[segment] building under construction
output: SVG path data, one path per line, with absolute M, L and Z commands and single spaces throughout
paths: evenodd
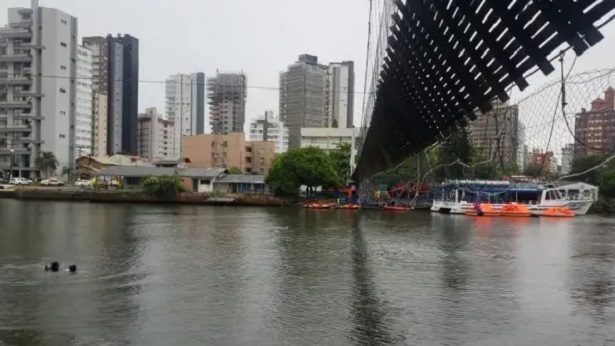
M 245 74 L 241 73 L 220 73 L 213 77 L 208 79 L 208 93 L 210 112 L 210 123 L 213 134 L 226 134 L 234 132 L 243 132 L 245 119 L 245 108 L 247 93 L 246 89 L 247 83 L 247 78 Z

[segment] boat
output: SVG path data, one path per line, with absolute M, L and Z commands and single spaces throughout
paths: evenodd
M 383 210 L 390 211 L 398 211 L 403 212 L 412 211 L 413 209 L 412 207 L 408 206 L 401 206 L 389 205 L 385 205 L 383 208 Z
M 532 214 L 529 209 L 525 206 L 520 204 L 514 203 L 510 203 L 512 204 L 507 204 L 502 207 L 500 211 L 500 215 L 502 216 L 515 217 L 530 217 Z
M 324 203 L 310 203 L 304 205 L 304 208 L 313 209 L 328 209 L 332 208 L 333 205 L 332 204 Z
M 361 207 L 361 206 L 357 204 L 344 204 L 342 205 L 338 205 L 334 207 L 337 209 L 355 210 L 362 208 Z
M 598 199 L 598 187 L 582 183 L 576 183 L 559 186 L 535 183 L 515 183 L 508 181 L 455 180 L 444 183 L 434 188 L 434 199 L 432 204 L 431 211 L 435 212 L 457 214 L 463 214 L 474 211 L 476 202 L 491 204 L 494 211 L 499 211 L 506 205 L 513 203 L 525 206 L 533 216 L 551 208 L 565 207 L 571 210 L 577 215 L 585 215 L 591 206 Z
M 576 215 L 575 212 L 565 207 L 553 207 L 555 208 L 550 208 L 545 210 L 539 211 L 534 212 L 533 214 L 537 216 L 548 217 L 573 217 Z
M 478 206 L 474 204 L 474 209 L 465 211 L 464 214 L 470 216 L 499 216 L 501 215 L 500 211 L 496 211 L 491 204 L 487 203 L 480 203 Z

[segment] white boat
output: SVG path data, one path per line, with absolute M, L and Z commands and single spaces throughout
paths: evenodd
M 436 212 L 456 214 L 463 214 L 474 210 L 476 201 L 490 203 L 495 211 L 499 210 L 506 204 L 512 202 L 525 205 L 534 215 L 541 215 L 545 210 L 556 207 L 565 207 L 575 212 L 576 215 L 585 215 L 589 210 L 591 206 L 598 198 L 598 187 L 583 183 L 576 183 L 559 186 L 527 183 L 523 184 L 518 184 L 507 181 L 494 181 L 460 180 L 444 183 L 434 188 L 434 198 L 431 211 Z

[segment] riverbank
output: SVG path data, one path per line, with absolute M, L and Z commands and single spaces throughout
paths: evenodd
M 224 194 L 190 193 L 186 192 L 180 193 L 175 198 L 169 199 L 159 197 L 139 191 L 133 191 L 88 190 L 69 188 L 46 188 L 24 187 L 10 190 L 0 190 L 0 198 L 5 198 L 23 200 L 73 201 L 78 202 L 109 203 L 139 203 L 178 204 L 213 205 L 256 206 L 284 206 L 289 204 L 288 202 L 270 195 L 252 194 L 247 195 L 239 194 Z

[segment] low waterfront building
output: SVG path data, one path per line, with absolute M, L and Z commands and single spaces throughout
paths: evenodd
M 179 176 L 182 180 L 182 185 L 186 191 L 193 192 L 212 192 L 214 188 L 214 184 L 216 179 L 224 174 L 226 170 L 218 168 L 209 169 L 195 168 L 181 168 L 148 166 L 112 166 L 101 170 L 94 175 L 98 177 L 120 180 L 124 188 L 140 188 L 144 180 L 149 177 Z
M 258 193 L 262 194 L 271 192 L 265 182 L 265 175 L 248 175 L 226 174 L 218 178 L 213 184 L 215 192 L 224 193 L 232 193 L 247 194 Z
M 273 142 L 253 141 L 246 141 L 243 133 L 236 132 L 223 135 L 208 134 L 193 136 L 184 136 L 182 144 L 182 152 L 191 167 L 206 168 L 211 168 L 218 167 L 228 169 L 233 168 L 237 168 L 245 173 L 253 174 L 268 174 L 275 154 L 275 146 Z

